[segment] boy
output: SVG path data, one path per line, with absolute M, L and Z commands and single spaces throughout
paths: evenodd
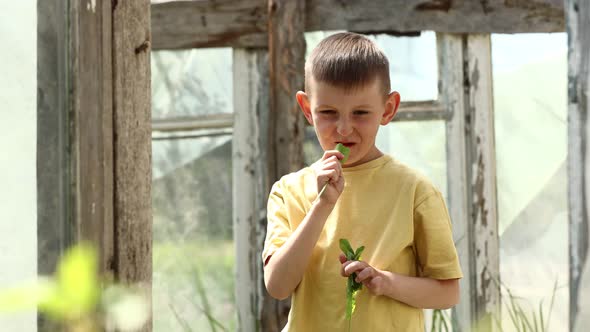
M 345 316 L 346 294 L 346 278 L 354 272 L 363 286 L 356 299 L 356 307 L 351 324 L 352 331 L 424 331 L 423 308 L 449 308 L 458 303 L 459 291 L 458 280 L 462 275 L 453 241 L 449 217 L 442 195 L 429 181 L 411 169 L 378 150 L 374 141 L 380 125 L 387 125 L 397 113 L 401 95 L 390 90 L 388 60 L 379 48 L 365 36 L 351 33 L 339 33 L 323 40 L 314 50 L 305 65 L 305 92 L 297 92 L 296 99 L 308 122 L 313 125 L 320 144 L 325 152 L 322 158 L 311 166 L 285 176 L 274 184 L 268 200 L 268 227 L 263 253 L 265 286 L 272 297 L 283 300 L 292 294 L 292 305 L 285 331 L 306 332 L 344 331 L 348 326 Z M 340 238 L 349 239 L 354 248 L 365 246 L 361 261 L 347 261 L 339 247 Z M 350 148 L 350 158 L 341 166 L 343 155 L 333 148 L 339 142 Z M 328 187 L 319 198 L 318 193 L 326 183 Z

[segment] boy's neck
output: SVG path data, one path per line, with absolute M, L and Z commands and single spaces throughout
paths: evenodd
M 346 168 L 358 166 L 369 162 L 379 158 L 384 155 L 375 145 L 372 150 L 362 159 L 354 163 L 350 164 L 343 165 L 343 168 Z

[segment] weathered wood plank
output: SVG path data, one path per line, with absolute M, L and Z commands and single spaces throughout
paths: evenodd
M 112 80 L 111 17 L 111 3 L 107 1 L 100 1 L 93 8 L 79 2 L 72 4 L 76 17 L 71 27 L 72 46 L 72 113 L 74 121 L 73 131 L 72 162 L 74 171 L 76 224 L 75 235 L 76 241 L 86 240 L 96 245 L 100 254 L 100 268 L 103 273 L 111 273 L 114 247 L 113 189 Z
M 466 116 L 464 100 L 463 75 L 463 36 L 440 33 L 437 36 L 437 42 L 440 88 L 440 101 L 451 115 L 446 124 L 446 141 L 447 181 L 449 209 L 453 227 L 453 235 L 464 277 L 460 281 L 460 302 L 454 309 L 453 313 L 454 331 L 461 332 L 471 331 L 475 309 L 473 292 L 475 288 L 473 274 L 473 230 L 469 213 L 470 203 L 468 199 L 468 182 L 466 150 L 467 146 L 466 129 Z
M 159 132 L 167 132 L 184 131 L 208 129 L 232 128 L 236 121 L 235 114 L 212 114 L 200 116 L 181 117 L 166 119 L 152 119 L 152 131 Z M 393 121 L 410 121 L 433 120 L 444 120 L 448 118 L 450 113 L 446 112 L 444 107 L 438 101 L 420 101 L 418 102 L 403 102 L 401 103 L 397 114 Z M 234 64 L 234 68 L 239 69 Z
M 568 165 L 569 227 L 569 248 L 570 278 L 569 282 L 570 306 L 569 324 L 570 330 L 578 332 L 587 330 L 590 325 L 590 257 L 589 249 L 590 229 L 589 220 L 590 202 L 588 194 L 589 184 L 588 146 L 590 125 L 587 118 L 590 111 L 590 38 L 588 32 L 590 28 L 590 1 L 568 0 L 566 10 L 568 38 L 568 74 L 569 78 L 568 87 Z
M 304 25 L 305 1 L 277 0 L 268 0 L 268 30 L 269 74 L 270 82 L 267 153 L 267 187 L 264 194 L 270 193 L 270 186 L 282 176 L 303 167 L 303 153 L 304 119 L 295 100 L 295 92 L 304 89 L 304 56 L 305 52 Z M 277 332 L 283 328 L 287 321 L 288 307 L 286 301 L 278 302 L 266 296 L 263 304 L 262 331 Z
M 298 107 L 295 98 L 295 93 L 304 88 L 304 66 L 305 42 L 303 32 L 303 14 L 305 2 L 301 1 L 269 0 L 269 70 L 270 80 L 269 147 L 269 185 L 284 175 L 297 170 L 303 167 L 303 157 L 302 146 L 304 118 Z
M 38 88 L 37 99 L 37 209 L 38 263 L 37 270 L 40 275 L 48 275 L 54 272 L 60 256 L 73 241 L 70 226 L 73 215 L 68 208 L 71 201 L 70 182 L 71 178 L 68 154 L 70 144 L 68 99 L 69 67 L 66 55 L 69 51 L 67 41 L 69 31 L 66 23 L 69 19 L 66 5 L 63 1 L 54 0 L 40 2 L 37 7 L 37 28 L 38 32 L 37 45 L 37 84 Z
M 330 30 L 347 30 L 363 33 L 432 31 L 460 33 L 493 33 L 554 32 L 565 31 L 563 5 L 561 0 L 509 0 L 505 1 L 437 0 L 375 0 L 371 1 L 307 0 L 305 7 L 305 31 Z M 174 49 L 204 47 L 226 47 L 263 48 L 268 46 L 267 34 L 267 0 L 203 0 L 201 1 L 175 1 L 152 4 L 152 31 L 154 38 L 154 49 Z
M 446 111 L 444 105 L 437 101 L 420 101 L 416 102 L 402 102 L 396 115 L 393 120 L 394 122 L 405 121 L 419 121 L 440 120 L 444 120 L 450 117 L 450 113 Z
M 69 88 L 70 84 L 70 64 L 67 56 L 70 52 L 68 40 L 70 34 L 68 4 L 59 0 L 42 1 L 37 4 L 37 263 L 37 274 L 42 275 L 50 275 L 54 273 L 60 258 L 66 249 L 75 241 L 72 227 L 75 216 L 71 208 L 72 196 L 71 182 L 74 176 L 71 171 L 71 158 L 70 147 L 71 143 L 70 126 Z M 41 332 L 55 331 L 59 328 L 42 314 L 37 313 L 37 330 Z
M 268 116 L 268 72 L 267 68 L 268 52 L 264 50 L 255 50 L 235 49 L 233 57 L 234 71 L 234 112 L 235 118 L 232 144 L 233 194 L 233 231 L 236 256 L 235 264 L 235 290 L 238 321 L 238 331 L 255 332 L 261 323 L 262 300 L 265 295 L 262 268 L 263 264 L 260 255 L 264 243 L 265 217 L 261 218 L 261 211 L 265 211 L 266 201 L 266 185 L 265 181 L 266 167 L 266 147 L 262 142 L 262 138 L 266 133 L 260 126 L 268 121 L 264 117 Z
M 140 283 L 144 284 L 146 294 L 151 298 L 152 262 L 152 220 L 151 197 L 151 138 L 150 41 L 150 0 L 124 1 L 113 2 L 112 15 L 113 103 L 114 151 L 114 179 L 115 253 L 114 268 L 117 277 L 121 282 Z M 152 322 L 151 318 L 141 331 L 151 331 Z
M 266 46 L 268 42 L 267 29 L 267 0 L 227 0 L 221 1 L 207 0 L 205 1 L 176 1 L 152 4 L 152 33 L 154 37 L 154 49 L 176 49 L 206 47 L 256 47 L 262 45 Z
M 388 0 L 370 1 L 308 0 L 306 10 L 306 27 L 307 31 L 324 30 L 345 30 L 361 32 L 375 31 L 418 31 L 431 30 L 441 32 L 464 33 L 493 33 L 551 32 L 564 31 L 564 14 L 562 1 L 552 0 L 473 1 L 469 0 Z
M 224 128 L 231 128 L 236 120 L 234 118 L 235 110 L 234 108 L 234 114 L 212 114 L 200 116 L 186 117 L 180 117 L 168 119 L 152 119 L 152 131 L 168 132 L 173 131 L 179 131 Z M 234 72 L 240 69 L 235 65 L 234 65 Z
M 493 314 L 499 319 L 500 311 L 499 262 L 499 243 L 497 217 L 496 174 L 495 141 L 492 84 L 491 57 L 491 43 L 489 34 L 482 35 L 467 35 L 464 65 L 466 72 L 464 79 L 468 93 L 465 108 L 467 117 L 466 124 L 467 147 L 466 152 L 467 159 L 469 211 L 473 229 L 473 243 L 474 265 L 472 269 L 475 289 L 472 293 L 474 297 L 475 315 L 475 320 L 482 331 L 492 331 L 497 330 L 497 326 L 493 321 Z

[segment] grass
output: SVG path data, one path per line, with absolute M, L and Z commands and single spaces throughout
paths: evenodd
M 526 299 L 518 296 L 502 282 L 493 278 L 496 283 L 500 285 L 502 294 L 502 303 L 509 317 L 494 315 L 491 317 L 496 329 L 501 332 L 507 331 L 526 332 L 544 332 L 549 331 L 551 315 L 553 311 L 556 293 L 558 289 L 557 278 L 551 291 L 548 306 L 544 299 L 540 301 L 537 305 Z M 430 332 L 446 332 L 453 331 L 452 324 L 447 311 L 436 309 L 432 311 L 431 326 Z M 473 331 L 486 330 L 476 324 Z
M 162 242 L 154 243 L 154 253 L 153 257 L 154 275 L 153 295 L 154 299 L 154 331 L 211 331 L 215 332 L 236 330 L 235 316 L 234 275 L 233 269 L 234 263 L 234 247 L 231 240 L 205 240 L 194 239 L 183 243 Z

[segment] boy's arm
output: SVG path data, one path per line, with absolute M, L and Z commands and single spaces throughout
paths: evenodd
M 281 248 L 276 251 L 272 256 L 268 258 L 264 270 L 264 279 L 267 290 L 272 297 L 282 300 L 290 296 L 300 282 L 310 259 L 313 250 L 320 235 L 325 223 L 333 208 L 334 204 L 321 200 L 316 200 L 313 204 L 309 212 L 301 223 L 284 244 Z
M 440 280 L 436 279 L 421 277 L 412 277 L 381 270 L 372 267 L 363 261 L 346 261 L 346 258 L 341 255 L 340 260 L 343 265 L 341 274 L 346 277 L 353 273 L 357 273 L 357 281 L 363 283 L 370 291 L 376 295 L 384 295 L 396 300 L 418 308 L 429 309 L 447 309 L 456 305 L 459 301 L 459 279 Z
M 389 283 L 388 291 L 385 295 L 389 297 L 418 308 L 429 309 L 447 309 L 456 305 L 459 301 L 459 279 L 440 280 L 422 277 L 411 277 L 386 271 L 384 273 Z
M 340 151 L 330 150 L 325 152 L 321 160 L 311 166 L 316 174 L 318 191 L 326 184 L 325 192 L 317 197 L 306 216 L 281 247 L 273 254 L 266 259 L 264 270 L 264 279 L 267 290 L 272 297 L 279 299 L 284 299 L 291 295 L 302 279 L 310 259 L 313 250 L 319 238 L 325 223 L 344 188 L 344 181 L 340 161 L 344 156 Z

